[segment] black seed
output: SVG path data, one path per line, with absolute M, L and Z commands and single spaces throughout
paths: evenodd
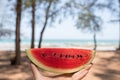
M 69 59 L 71 56 L 72 55 L 68 55 Z
M 64 55 L 60 54 L 60 58 Z
M 74 55 L 70 55 L 71 58 L 74 58 Z
M 77 55 L 78 58 L 82 58 L 82 55 L 78 54 L 80 55 Z
M 66 59 L 68 56 L 69 55 L 65 55 Z
M 54 53 L 53 56 L 56 56 L 56 53 Z
M 46 57 L 46 54 L 43 53 L 42 56 L 45 57 Z

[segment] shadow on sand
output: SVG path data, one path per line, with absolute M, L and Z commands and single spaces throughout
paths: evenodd
M 100 58 L 100 61 L 101 63 L 97 64 L 99 70 L 102 71 L 102 72 L 99 73 L 94 73 L 94 76 L 99 77 L 101 80 L 120 80 L 120 66 L 116 66 L 115 68 L 112 68 L 113 65 L 115 65 L 115 64 L 120 64 L 120 51 L 116 51 L 114 52 L 114 56 L 112 56 L 108 58 Z M 112 65 L 112 66 L 111 65 Z M 111 67 L 110 66 L 111 66 Z
M 11 62 L 10 63 L 10 58 L 7 57 L 10 56 L 11 52 L 10 54 L 7 50 L 7 52 L 3 52 L 1 53 L 0 51 L 0 80 L 13 80 L 14 77 L 19 77 L 19 79 L 17 78 L 14 80 L 18 79 L 16 80 L 33 80 L 32 76 L 31 72 L 32 74 L 29 64 L 29 62 L 25 55 L 23 57 L 22 55 L 21 62 L 22 62 L 21 65 L 17 66 L 18 65 L 14 65 L 14 66 L 10 64 Z

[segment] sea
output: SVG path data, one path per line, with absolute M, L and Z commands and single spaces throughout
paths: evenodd
M 82 39 L 83 40 L 79 39 L 44 39 L 42 42 L 42 47 L 57 47 L 55 48 L 59 47 L 72 48 L 81 48 L 92 49 L 94 48 L 94 44 L 93 40 L 88 40 L 84 39 L 86 40 Z M 97 40 L 97 50 L 114 50 L 118 47 L 119 41 L 117 40 Z M 0 39 L 0 50 L 14 50 L 15 48 L 15 40 L 13 39 Z M 30 46 L 31 40 L 29 39 L 22 39 L 21 42 L 21 49 L 24 50 L 30 48 Z M 35 40 L 35 47 L 37 48 L 39 40 Z

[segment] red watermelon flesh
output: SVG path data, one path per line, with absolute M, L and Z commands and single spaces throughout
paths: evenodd
M 31 61 L 39 67 L 45 70 L 53 72 L 62 73 L 70 73 L 75 72 L 85 67 L 86 66 L 93 60 L 94 56 L 94 52 L 92 50 L 82 49 L 66 48 L 33 48 L 35 49 L 30 49 L 26 51 L 28 56 Z

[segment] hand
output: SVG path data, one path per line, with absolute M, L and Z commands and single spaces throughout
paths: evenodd
M 49 72 L 41 70 L 37 70 L 39 69 L 32 63 L 31 62 L 31 66 L 35 80 L 80 80 L 84 78 L 87 74 L 92 66 L 92 64 L 88 65 L 86 68 L 86 69 L 81 70 L 73 74 L 64 74 L 62 75 Z M 46 74 L 48 75 L 45 75 Z

